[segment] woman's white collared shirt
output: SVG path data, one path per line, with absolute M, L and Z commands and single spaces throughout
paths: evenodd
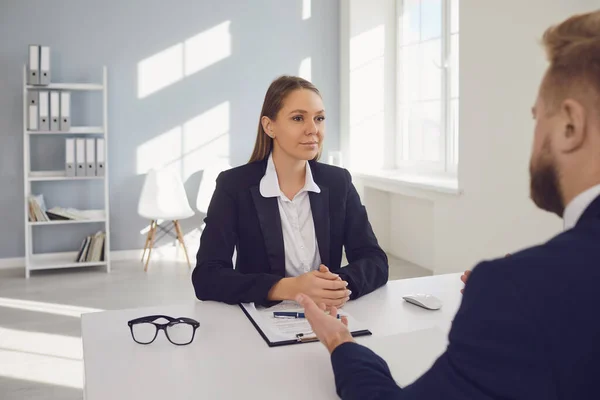
M 319 268 L 321 261 L 318 248 L 309 196 L 309 192 L 320 193 L 320 187 L 314 182 L 309 163 L 306 162 L 305 186 L 291 200 L 281 191 L 274 163 L 271 154 L 269 158 L 265 174 L 260 182 L 260 194 L 266 198 L 277 197 L 279 212 L 281 221 L 285 253 L 285 264 L 286 276 L 294 277 Z

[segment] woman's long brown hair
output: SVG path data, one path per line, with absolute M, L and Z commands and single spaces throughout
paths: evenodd
M 249 163 L 267 159 L 273 148 L 273 138 L 267 135 L 263 128 L 262 121 L 262 117 L 266 116 L 272 120 L 276 120 L 277 115 L 283 106 L 283 102 L 288 95 L 295 90 L 304 89 L 310 90 L 321 96 L 319 90 L 310 82 L 302 78 L 293 76 L 282 76 L 272 82 L 266 93 L 258 125 L 258 129 L 254 149 L 250 158 Z M 316 161 L 320 156 L 320 150 L 319 154 L 315 157 Z

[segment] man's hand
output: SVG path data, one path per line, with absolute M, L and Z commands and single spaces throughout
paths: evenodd
M 463 283 L 466 284 L 469 277 L 471 273 L 471 270 L 466 270 L 460 278 Z M 506 254 L 506 258 L 507 257 L 511 256 L 511 253 Z M 464 293 L 464 289 L 461 289 L 461 293 Z
M 275 284 L 269 293 L 269 300 L 294 300 L 298 294 L 302 293 L 308 296 L 316 302 L 325 304 L 328 307 L 334 306 L 339 307 L 343 306 L 349 299 L 351 291 L 347 289 L 348 282 L 344 281 L 336 274 L 330 272 L 326 266 L 321 265 L 319 270 L 306 273 L 297 277 L 281 279 L 277 284 Z
M 315 334 L 328 350 L 331 353 L 340 345 L 347 342 L 355 342 L 347 327 L 348 323 L 347 317 L 343 316 L 339 319 L 336 318 L 338 311 L 336 307 L 331 307 L 329 315 L 325 313 L 325 305 L 317 306 L 313 300 L 304 294 L 301 294 L 296 297 L 296 301 L 304 308 L 306 318 L 310 324 Z

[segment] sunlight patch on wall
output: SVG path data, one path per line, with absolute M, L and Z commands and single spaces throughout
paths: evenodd
M 232 50 L 230 28 L 231 21 L 227 21 L 185 40 L 155 54 L 139 62 L 137 67 L 138 87 L 137 94 L 139 99 L 145 98 L 165 88 L 222 60 L 230 56 Z
M 146 174 L 149 170 L 162 168 L 181 158 L 182 138 L 182 126 L 177 126 L 163 133 L 137 147 L 137 174 Z
M 185 50 L 185 75 L 188 76 L 198 72 L 230 56 L 231 54 L 231 35 L 229 30 L 231 22 L 227 21 L 215 27 L 201 33 L 185 41 L 184 52 Z
M 144 98 L 175 83 L 183 78 L 183 44 L 179 43 L 148 58 L 141 61 L 138 65 L 138 98 Z
M 223 102 L 199 116 L 189 120 L 183 126 L 183 144 L 182 159 L 183 177 L 184 181 L 198 171 L 210 169 L 216 165 L 220 166 L 224 163 L 228 163 L 230 153 L 229 149 L 230 143 L 229 135 L 230 125 L 230 102 Z

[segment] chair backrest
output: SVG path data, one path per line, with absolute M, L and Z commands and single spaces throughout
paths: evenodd
M 157 219 L 165 219 L 170 220 L 187 218 L 194 214 L 189 204 L 183 183 L 179 174 L 168 168 L 158 170 L 153 169 L 148 172 L 143 186 L 138 205 L 138 213 L 143 217 L 154 220 Z
M 221 172 L 232 168 L 228 161 L 213 162 L 211 165 L 204 169 L 196 200 L 196 209 L 202 213 L 206 213 L 216 186 L 216 179 Z

